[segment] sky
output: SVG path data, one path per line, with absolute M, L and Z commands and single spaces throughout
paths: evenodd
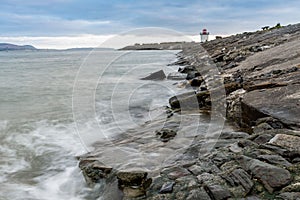
M 294 0 L 189 0 L 0 0 L 0 42 L 8 42 L 20 44 L 32 44 L 40 48 L 63 48 L 78 47 L 97 46 L 96 42 L 101 42 L 125 32 L 148 27 L 154 27 L 171 30 L 175 31 L 188 36 L 197 41 L 199 39 L 198 34 L 203 28 L 207 28 L 212 35 L 228 35 L 248 31 L 258 30 L 263 26 L 273 26 L 278 23 L 284 25 L 298 23 L 300 18 L 300 0 Z

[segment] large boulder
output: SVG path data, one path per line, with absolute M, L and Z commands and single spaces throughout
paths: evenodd
M 288 150 L 288 151 L 296 153 L 299 155 L 300 155 L 300 137 L 291 135 L 281 134 L 277 134 L 276 136 L 272 138 L 269 142 L 269 144 L 275 145 Z
M 243 118 L 244 122 L 250 125 L 255 125 L 255 121 L 259 118 L 270 116 L 277 119 L 282 122 L 287 126 L 291 127 L 300 128 L 300 106 L 299 102 L 300 98 L 299 87 L 300 89 L 300 84 L 295 84 L 282 87 L 260 90 L 255 90 L 245 94 L 242 101 L 242 108 Z
M 269 193 L 273 193 L 275 189 L 280 189 L 287 185 L 291 182 L 292 178 L 290 173 L 288 170 L 260 161 L 256 159 L 252 159 L 248 157 L 244 156 L 241 156 L 238 160 L 243 168 L 251 173 L 253 177 L 257 178 L 264 186 L 268 191 Z

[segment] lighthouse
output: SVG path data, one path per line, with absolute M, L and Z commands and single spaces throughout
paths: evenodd
M 201 33 L 200 31 L 200 37 L 201 43 L 208 41 L 209 33 L 207 30 L 208 29 L 203 29 Z

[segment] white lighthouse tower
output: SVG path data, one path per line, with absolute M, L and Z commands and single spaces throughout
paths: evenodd
M 203 29 L 201 33 L 200 31 L 200 35 L 201 43 L 208 41 L 209 33 L 207 30 L 208 29 Z

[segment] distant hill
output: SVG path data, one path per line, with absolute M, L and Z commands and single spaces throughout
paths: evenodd
M 37 50 L 36 48 L 30 45 L 18 45 L 6 43 L 0 43 L 0 51 L 4 51 L 17 50 Z

